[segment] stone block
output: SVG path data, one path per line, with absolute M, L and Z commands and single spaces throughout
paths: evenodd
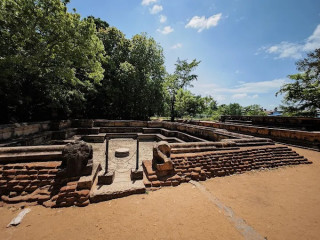
M 89 159 L 93 158 L 92 157 L 92 146 L 82 141 L 78 141 L 76 142 L 67 144 L 63 150 L 62 155 L 63 153 L 63 159 L 64 163 L 66 166 L 66 173 L 67 177 L 72 177 L 79 176 L 81 175 L 81 171 L 85 168 L 88 163 Z
M 136 169 L 138 170 L 134 169 L 131 169 L 131 180 L 142 180 L 143 178 L 143 173 L 142 169 Z
M 106 173 L 104 173 L 100 175 L 98 175 L 98 185 L 109 185 L 113 183 L 115 175 L 115 172 L 113 171 L 109 171 Z

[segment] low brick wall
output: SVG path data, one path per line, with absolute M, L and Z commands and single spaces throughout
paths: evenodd
M 60 164 L 61 166 L 61 161 L 56 161 L 52 162 L 44 162 L 26 163 L 6 164 L 0 165 L 0 195 L 3 201 L 8 203 L 27 202 L 37 202 L 41 204 L 51 198 L 51 194 L 54 188 L 59 181 L 57 176 L 59 169 Z
M 314 131 L 309 131 L 295 130 L 285 129 L 266 127 L 259 127 L 250 125 L 215 122 L 207 121 L 188 121 L 188 123 L 196 125 L 201 126 L 209 127 L 219 129 L 225 129 L 232 132 L 242 133 L 251 135 L 259 137 L 263 137 L 270 138 L 276 141 L 308 147 L 320 150 L 320 132 Z
M 89 204 L 89 195 L 92 185 L 92 181 L 91 175 L 93 167 L 93 162 L 89 153 L 79 152 L 79 144 L 84 151 L 84 143 L 79 142 L 72 145 L 59 145 L 24 147 L 12 147 L 0 148 L 0 199 L 6 203 L 15 203 L 24 202 L 36 204 L 41 204 L 47 207 L 85 206 Z M 74 147 L 73 154 L 84 154 L 87 158 L 86 166 L 78 169 L 78 173 L 72 175 L 68 173 L 68 169 L 75 169 L 77 164 L 72 161 L 65 160 L 70 159 L 70 148 Z M 62 153 L 67 150 L 68 155 L 68 158 Z M 87 150 L 90 151 L 90 145 Z
M 182 154 L 172 154 L 171 159 L 174 169 L 174 174 L 166 176 L 161 176 L 152 167 L 152 162 L 147 160 L 143 162 L 144 169 L 146 176 L 144 182 L 147 187 L 153 187 L 176 186 L 184 182 L 188 182 L 191 180 L 205 180 L 214 177 L 220 177 L 228 175 L 237 174 L 253 170 L 279 167 L 283 166 L 313 163 L 302 156 L 301 156 L 287 147 L 277 146 L 260 146 L 258 147 L 242 148 L 238 150 L 228 150 L 205 152 Z
M 303 130 L 314 131 L 320 131 L 320 118 L 302 117 L 292 117 L 272 116 L 221 116 L 220 121 L 224 122 L 227 121 L 233 121 L 246 122 L 255 125 L 275 126 L 278 127 L 291 128 Z
M 25 202 L 41 204 L 47 207 L 64 207 L 76 205 L 77 206 L 85 206 L 89 204 L 89 195 L 90 189 L 78 189 L 77 186 L 80 177 L 74 178 L 66 178 L 61 167 L 61 161 L 55 161 L 51 162 L 38 162 L 26 163 L 4 164 L 0 164 L 0 199 L 6 203 L 14 203 Z

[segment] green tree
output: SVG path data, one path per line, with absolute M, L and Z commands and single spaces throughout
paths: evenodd
M 175 108 L 177 117 L 189 116 L 194 117 L 198 114 L 202 113 L 204 111 L 205 107 L 205 103 L 204 98 L 203 98 L 199 95 L 197 96 L 193 94 L 189 91 L 187 90 L 179 89 L 176 96 Z
M 135 35 L 132 39 L 126 39 L 124 34 L 115 27 L 107 27 L 106 29 L 100 28 L 97 34 L 103 43 L 106 53 L 106 59 L 103 63 L 103 68 L 105 69 L 103 81 L 96 85 L 96 92 L 93 92 L 88 98 L 88 116 L 118 119 L 148 119 L 152 116 L 163 112 L 164 90 L 163 86 L 165 69 L 162 48 L 151 38 L 144 34 Z
M 95 17 L 91 15 L 92 16 L 88 16 L 87 19 L 92 20 L 94 23 L 96 27 L 97 32 L 99 32 L 100 29 L 106 30 L 109 26 L 109 24 L 105 21 L 99 18 L 95 18 Z
M 94 22 L 90 20 L 81 20 L 79 14 L 68 12 L 66 5 L 69 1 L 51 0 L 1 0 L 0 5 L 0 97 L 0 121 L 4 122 L 13 121 L 19 121 L 38 120 L 53 117 L 62 118 L 70 116 L 72 111 L 80 113 L 85 99 L 85 94 L 93 89 L 94 84 L 100 81 L 103 77 L 103 69 L 101 65 L 104 52 L 103 45 L 96 35 Z
M 134 79 L 129 79 L 129 76 L 125 77 L 130 68 L 127 62 L 130 51 L 130 40 L 126 39 L 124 34 L 121 31 L 114 27 L 108 27 L 105 29 L 99 27 L 97 35 L 102 42 L 106 53 L 105 55 L 105 59 L 102 63 L 103 70 L 105 70 L 103 80 L 95 85 L 95 91 L 89 93 L 87 97 L 87 116 L 95 118 L 105 118 L 118 119 L 125 115 L 126 110 L 123 101 L 127 99 L 127 94 L 130 90 L 130 80 L 134 83 Z
M 174 121 L 175 115 L 175 108 L 176 96 L 178 92 L 179 89 L 183 89 L 187 87 L 192 87 L 191 81 L 197 80 L 198 75 L 192 73 L 199 64 L 201 62 L 195 59 L 190 63 L 187 62 L 187 60 L 182 60 L 178 59 L 176 64 L 175 65 L 175 70 L 173 74 L 167 74 L 166 79 L 166 88 L 170 96 L 170 105 L 171 121 Z
M 148 119 L 152 116 L 161 114 L 163 112 L 164 92 L 164 80 L 166 69 L 165 71 L 163 49 L 153 38 L 149 37 L 145 34 L 137 34 L 131 40 L 130 54 L 128 62 L 134 67 L 134 78 L 135 82 L 131 84 L 131 91 L 129 92 L 132 96 L 130 101 L 131 105 L 131 117 L 137 119 Z
M 227 105 L 225 104 L 223 104 L 219 106 L 217 111 L 218 111 L 220 115 L 232 115 L 241 116 L 242 114 L 243 109 L 241 105 L 237 103 L 231 103 Z
M 214 100 L 214 98 L 210 96 L 205 96 L 204 98 L 203 96 L 204 106 L 204 111 L 202 113 L 208 116 L 212 115 L 214 112 L 215 111 L 218 109 L 218 105 L 216 100 Z
M 261 106 L 257 104 L 253 104 L 243 108 L 244 114 L 244 115 L 251 116 L 263 116 L 267 115 Z
M 320 49 L 316 49 L 315 51 L 308 54 L 306 58 L 297 62 L 297 68 L 300 73 L 292 75 L 289 75 L 289 78 L 295 82 L 284 84 L 276 94 L 284 94 L 283 102 L 285 105 L 280 107 L 284 110 L 284 112 L 290 115 L 303 115 L 316 116 L 317 112 L 320 108 Z

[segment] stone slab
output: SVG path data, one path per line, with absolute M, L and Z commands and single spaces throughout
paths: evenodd
M 112 199 L 124 197 L 135 194 L 141 194 L 145 193 L 146 189 L 144 184 L 142 180 L 138 180 L 140 181 L 128 182 L 116 182 L 111 185 L 105 185 L 101 186 L 97 185 L 91 192 L 90 197 L 90 202 L 95 203 L 103 201 L 111 200 Z
M 129 156 L 129 149 L 127 148 L 119 148 L 115 150 L 115 157 L 116 157 L 120 158 Z

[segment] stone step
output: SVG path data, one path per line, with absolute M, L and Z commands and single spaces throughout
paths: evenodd
M 102 133 L 100 134 L 93 134 L 82 136 L 81 140 L 82 139 L 84 141 L 88 142 L 103 143 L 105 139 L 106 134 Z
M 150 160 L 145 160 L 141 162 L 143 163 L 142 164 L 144 169 L 147 176 L 150 175 L 155 175 L 156 173 L 152 168 L 152 161 Z
M 53 131 L 52 134 L 52 140 L 61 140 L 68 139 L 72 137 L 77 134 L 77 129 L 75 128 L 70 128 L 66 129 L 57 131 Z
M 100 127 L 100 133 L 133 133 L 142 132 L 143 130 L 143 128 L 139 127 Z
M 133 181 L 135 182 L 130 181 L 122 182 L 114 182 L 113 184 L 109 185 L 99 185 L 95 186 L 90 195 L 90 201 L 91 203 L 95 203 L 103 201 L 112 200 L 110 199 L 120 198 L 135 194 L 141 194 L 145 193 L 146 189 L 144 184 L 142 180 L 138 180 L 140 181 Z
M 94 127 L 96 128 L 78 128 L 77 130 L 77 134 L 82 135 L 98 134 L 99 134 L 100 128 Z
M 60 151 L 54 151 L 50 152 L 41 152 L 13 153 L 1 154 L 0 157 L 0 162 L 3 163 L 25 162 L 34 161 L 46 161 L 61 160 L 62 158 L 62 152 Z
M 171 151 L 172 154 L 191 153 L 206 152 L 215 151 L 232 150 L 237 150 L 241 148 L 237 147 L 230 147 L 218 148 L 214 146 L 209 146 L 211 147 L 206 147 L 196 148 L 198 147 L 192 148 L 193 147 L 187 148 L 172 148 Z
M 44 145 L 42 146 L 29 146 L 11 147 L 4 147 L 0 148 L 0 154 L 7 153 L 17 153 L 34 152 L 43 152 L 62 151 L 65 145 L 56 145 L 52 146 L 48 145 L 49 146 Z

